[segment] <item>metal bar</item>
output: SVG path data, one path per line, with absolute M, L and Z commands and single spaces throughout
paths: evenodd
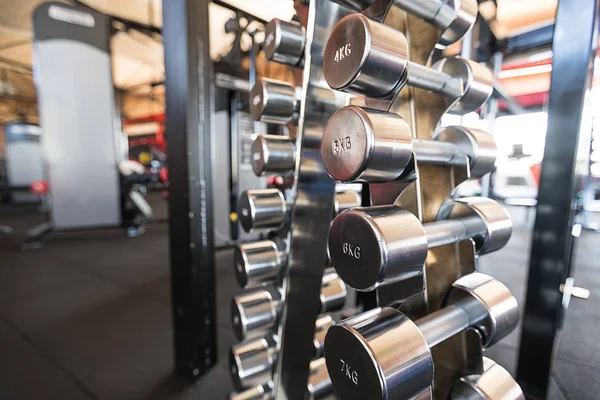
M 549 380 L 553 365 L 553 356 L 557 342 L 557 332 L 560 328 L 563 313 L 562 296 L 559 288 L 570 272 L 570 256 L 573 240 L 571 229 L 574 214 L 571 205 L 578 177 L 575 169 L 586 94 L 590 86 L 591 74 L 597 38 L 598 1 L 579 0 L 575 1 L 559 0 L 554 31 L 552 73 L 548 109 L 548 126 L 540 180 L 537 209 L 530 258 L 528 286 L 524 314 L 517 374 L 517 379 L 528 398 L 543 399 L 547 397 Z M 555 190 L 558 183 L 564 190 Z
M 214 112 L 213 64 L 210 58 L 209 45 L 209 0 L 173 0 L 163 9 L 166 81 L 166 134 L 168 138 L 168 146 L 170 175 L 169 198 L 171 284 L 176 372 L 192 382 L 211 368 L 217 361 L 215 302 L 215 259 L 212 194 L 212 184 L 211 119 Z
M 292 211 L 292 229 L 288 267 L 285 272 L 283 284 L 285 295 L 282 323 L 279 330 L 281 352 L 275 372 L 275 400 L 302 400 L 307 398 L 309 370 L 314 344 L 314 330 L 320 307 L 320 296 L 323 273 L 326 265 L 326 246 L 329 227 L 333 210 L 335 183 L 325 170 L 321 159 L 320 144 L 323 129 L 330 116 L 345 104 L 346 97 L 326 89 L 322 68 L 324 45 L 334 26 L 348 11 L 329 0 L 316 0 L 309 3 L 309 12 L 306 30 L 305 64 L 303 74 L 302 100 L 296 148 L 302 150 L 297 160 L 294 186 L 296 197 Z
M 430 348 L 453 336 L 469 327 L 470 321 L 469 316 L 465 310 L 457 305 L 451 305 L 430 314 L 420 319 L 415 322 Z
M 212 2 L 215 4 L 233 11 L 242 16 L 248 18 L 246 19 L 255 20 L 263 24 L 267 24 L 267 21 L 250 13 L 240 9 L 232 5 L 227 3 L 220 0 L 213 0 Z

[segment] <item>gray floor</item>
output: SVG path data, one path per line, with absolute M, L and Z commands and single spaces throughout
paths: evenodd
M 0 399 L 120 400 L 133 399 L 223 399 L 230 389 L 225 353 L 233 341 L 228 312 L 229 298 L 238 290 L 231 272 L 231 251 L 219 251 L 218 256 L 218 321 L 220 364 L 198 383 L 191 385 L 172 374 L 172 339 L 169 298 L 167 228 L 166 224 L 151 226 L 143 237 L 128 240 L 119 229 L 51 235 L 42 249 L 22 254 L 19 248 L 25 230 L 40 221 L 40 217 L 30 212 L 0 209 L 0 224 L 12 225 L 16 232 L 10 235 L 0 235 Z M 552 384 L 551 399 L 600 399 L 600 267 L 596 261 L 600 256 L 597 234 L 585 233 L 578 243 L 575 273 L 576 283 L 593 291 L 589 300 L 573 299 L 566 321 Z M 527 277 L 527 263 L 530 234 L 520 209 L 512 209 L 517 227 L 507 249 L 481 258 L 481 270 L 495 276 L 507 284 L 519 298 L 523 300 Z M 516 364 L 518 333 L 514 333 L 486 353 L 514 373 Z

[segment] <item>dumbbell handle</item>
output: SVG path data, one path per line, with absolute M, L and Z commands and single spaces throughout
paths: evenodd
M 408 76 L 407 84 L 411 86 L 430 91 L 441 94 L 448 97 L 455 98 L 461 97 L 464 92 L 464 83 L 462 79 L 419 64 L 411 61 L 409 61 L 407 66 Z
M 480 217 L 476 216 L 470 216 L 459 218 L 439 221 L 423 224 L 427 240 L 428 249 L 458 242 L 481 235 L 485 236 L 487 231 Z
M 465 330 L 471 325 L 469 316 L 463 308 L 457 305 L 451 305 L 428 315 L 420 319 L 415 322 L 430 348 L 444 341 L 454 335 Z
M 413 151 L 416 155 L 417 160 L 427 163 L 434 164 L 442 164 L 444 165 L 451 164 L 456 157 L 462 154 L 458 147 L 454 143 L 431 140 L 413 139 Z

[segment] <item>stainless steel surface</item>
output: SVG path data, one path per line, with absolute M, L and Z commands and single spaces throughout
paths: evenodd
M 413 162 L 414 155 L 419 163 L 464 166 L 468 164 L 472 169 L 471 177 L 479 177 L 493 170 L 497 151 L 495 143 L 492 137 L 479 130 L 452 126 L 444 128 L 434 136 L 435 140 L 413 139 L 409 124 L 397 114 L 382 112 L 356 106 L 347 106 L 336 112 L 328 122 L 324 131 L 321 153 L 325 167 L 330 175 L 338 181 L 345 182 L 357 181 L 361 182 L 380 183 L 401 179 L 415 179 Z
M 470 326 L 476 328 L 482 338 L 482 346 L 488 347 L 496 343 L 514 330 L 519 320 L 519 306 L 516 299 L 505 285 L 489 276 L 484 274 L 475 272 L 464 276 L 455 281 L 446 297 L 444 304 L 446 306 L 456 304 L 464 308 L 470 319 Z
M 348 209 L 361 206 L 361 200 L 362 200 L 360 195 L 357 191 L 353 190 L 348 190 L 341 192 L 336 192 L 334 200 L 334 216 Z
M 382 98 L 388 96 L 398 87 L 405 83 L 408 63 L 408 46 L 405 36 L 400 32 L 383 24 L 373 21 L 361 14 L 351 14 L 342 19 L 335 27 L 326 45 L 323 63 L 323 71 L 326 79 L 331 88 L 371 97 Z
M 280 252 L 276 243 L 270 240 L 264 240 L 264 241 L 242 244 L 236 247 L 234 258 L 234 266 L 235 276 L 238 283 L 242 288 L 254 287 L 262 284 L 274 282 L 279 275 L 285 259 L 285 255 Z
M 498 152 L 496 144 L 492 135 L 478 129 L 472 128 L 466 128 L 458 126 L 449 126 L 435 132 L 433 136 L 434 141 L 442 143 L 452 143 L 457 149 L 457 154 L 461 154 L 469 158 L 469 177 L 474 178 L 479 178 L 495 170 L 495 164 Z M 456 163 L 460 165 L 464 163 Z
M 329 330 L 325 340 L 326 361 L 336 393 L 343 399 L 410 399 L 422 393 L 433 384 L 433 362 L 430 349 L 467 328 L 475 328 L 481 336 L 484 347 L 495 343 L 513 330 L 518 322 L 518 304 L 508 289 L 499 282 L 484 274 L 474 273 L 456 280 L 444 308 L 414 322 L 396 309 L 389 307 L 377 308 L 333 325 Z
M 267 334 L 267 335 L 242 342 L 232 347 L 229 360 L 230 371 L 236 390 L 240 391 L 244 389 L 253 387 L 265 384 L 272 379 L 273 366 L 277 361 L 278 357 L 277 344 L 279 340 L 277 336 L 273 334 Z
M 320 312 L 323 313 L 338 311 L 344 307 L 348 293 L 346 285 L 335 271 L 334 268 L 327 268 L 323 276 L 320 297 L 320 301 L 321 305 Z
M 292 138 L 286 136 L 261 134 L 257 136 L 252 145 L 251 150 L 251 159 L 253 171 L 257 176 L 270 175 L 277 175 L 286 176 L 293 174 L 296 162 L 295 158 L 296 152 L 295 144 Z
M 416 63 L 409 63 L 407 84 L 421 89 L 435 92 L 451 98 L 458 98 L 464 91 L 464 86 L 465 82 L 460 78 L 426 67 Z
M 229 396 L 229 400 L 271 400 L 272 398 L 273 385 L 272 381 L 268 381 L 267 383 L 251 388 L 239 393 L 233 393 Z
M 238 208 L 239 220 L 243 228 L 247 232 L 257 232 L 281 229 L 286 219 L 288 208 L 284 195 L 279 189 L 261 189 L 259 190 L 248 190 L 242 193 L 238 202 Z
M 276 290 L 259 289 L 246 292 L 234 296 L 231 302 L 231 319 L 235 334 L 239 340 L 261 336 L 276 326 L 278 319 L 280 307 L 280 296 Z
M 321 399 L 327 396 L 333 394 L 333 386 L 327 370 L 326 363 L 324 358 L 320 358 L 320 359 L 312 361 L 309 366 L 308 393 L 307 400 L 314 400 Z
M 296 88 L 287 82 L 279 81 L 266 78 L 259 78 L 251 89 L 250 96 L 250 111 L 255 120 L 259 120 L 264 122 L 278 124 L 285 124 L 296 121 L 298 115 L 298 110 L 299 104 L 296 93 Z
M 290 400 L 306 398 L 314 334 L 314 329 L 320 306 L 319 294 L 321 289 L 324 268 L 326 264 L 326 238 L 333 210 L 335 183 L 324 170 L 320 156 L 320 144 L 325 124 L 333 112 L 346 104 L 348 96 L 332 92 L 327 86 L 322 73 L 324 44 L 336 22 L 348 12 L 329 0 L 313 0 L 308 3 L 308 23 L 306 27 L 306 39 L 301 103 L 298 126 L 297 145 L 301 155 L 296 160 L 296 171 L 294 185 L 295 199 L 291 215 L 292 224 L 289 267 L 284 276 L 285 303 L 279 332 L 281 339 L 281 355 L 275 374 L 275 398 Z
M 457 243 L 466 239 L 484 237 L 487 233 L 485 222 L 479 216 L 472 216 L 459 219 L 455 219 L 443 220 L 425 224 L 423 226 L 427 239 L 428 248 L 437 247 L 453 243 Z
M 461 219 L 464 221 L 481 221 L 485 226 L 485 234 L 481 234 L 473 236 L 476 246 L 478 254 L 484 254 L 495 251 L 503 247 L 509 241 L 512 231 L 513 225 L 511 219 L 506 210 L 495 201 L 487 198 L 477 197 L 469 197 L 446 203 L 440 209 L 437 218 L 438 220 L 451 219 Z M 469 229 L 480 232 L 481 228 L 470 226 Z
M 339 276 L 350 286 L 361 291 L 370 291 L 383 284 L 387 285 L 412 278 L 423 273 L 423 269 L 428 253 L 428 249 L 462 241 L 468 239 L 472 239 L 479 254 L 495 251 L 504 246 L 510 237 L 512 223 L 504 208 L 493 200 L 480 198 L 467 198 L 447 203 L 443 206 L 438 217 L 438 221 L 422 224 L 414 214 L 397 206 L 380 206 L 351 209 L 336 217 L 331 225 L 328 242 L 330 258 Z
M 315 324 L 315 331 L 313 343 L 314 343 L 313 356 L 313 360 L 323 357 L 324 341 L 328 330 L 335 322 L 333 318 L 329 315 L 321 315 L 317 320 Z
M 435 346 L 450 337 L 464 330 L 470 326 L 470 320 L 469 316 L 465 310 L 459 306 L 455 305 L 451 305 L 428 315 L 415 322 L 425 340 L 430 348 Z
M 327 367 L 336 393 L 340 399 L 372 400 L 381 399 L 409 399 L 421 393 L 430 385 L 433 378 L 433 362 L 429 348 L 417 326 L 401 312 L 389 307 L 384 307 L 371 310 L 340 322 L 330 328 L 325 340 L 325 350 Z
M 446 100 L 449 112 L 459 114 L 464 114 L 475 111 L 487 102 L 493 91 L 493 75 L 490 69 L 474 61 L 455 57 L 451 57 L 442 59 L 433 65 L 432 68 L 455 78 L 460 78 L 463 82 L 463 92 L 455 97 L 449 96 Z
M 265 38 L 263 43 L 263 47 L 266 57 L 269 61 L 273 61 L 291 66 L 301 66 L 304 57 L 305 35 L 305 29 L 300 25 L 293 22 L 288 22 L 275 18 L 265 25 Z
M 469 375 L 461 378 L 455 385 L 451 394 L 451 399 L 456 400 L 524 400 L 526 399 L 520 387 L 512 376 L 504 368 L 488 358 L 483 357 L 483 372 L 480 374 Z
M 338 181 L 361 181 L 378 182 L 394 180 L 402 174 L 412 158 L 412 136 L 409 124 L 402 118 L 392 113 L 383 113 L 354 106 L 347 106 L 336 112 L 330 119 L 325 127 L 321 149 L 321 155 L 327 172 Z
M 371 291 L 384 282 L 391 283 L 407 279 L 423 273 L 423 267 L 427 254 L 427 240 L 421 223 L 413 214 L 395 206 L 377 206 L 379 207 L 359 208 L 349 210 L 336 217 L 331 226 L 328 242 L 330 255 L 337 272 L 346 284 L 360 291 Z
M 492 74 L 487 68 L 472 61 L 459 58 L 448 58 L 440 61 L 430 68 L 408 60 L 409 45 L 404 34 L 398 30 L 379 22 L 372 20 L 361 14 L 351 14 L 338 23 L 326 46 L 324 62 L 324 71 L 327 81 L 332 88 L 376 99 L 394 99 L 406 84 L 446 96 L 448 111 L 462 114 L 476 110 L 487 101 L 492 92 Z

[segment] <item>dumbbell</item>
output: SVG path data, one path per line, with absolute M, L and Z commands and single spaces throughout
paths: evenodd
M 453 388 L 451 393 L 450 398 L 454 400 L 525 400 L 525 397 L 519 385 L 509 373 L 502 367 L 486 357 L 483 357 L 483 370 L 481 374 L 470 375 L 460 378 Z
M 274 389 L 272 380 L 267 382 L 267 383 L 251 388 L 239 393 L 234 393 L 229 396 L 229 400 L 272 400 L 273 389 Z
M 320 311 L 321 314 L 325 313 L 338 311 L 344 307 L 347 295 L 347 289 L 346 285 L 335 271 L 335 269 L 330 267 L 325 269 L 322 281 L 320 297 L 321 308 Z
M 299 89 L 286 82 L 264 78 L 259 78 L 251 90 L 250 97 L 250 111 L 255 120 L 264 122 L 284 125 L 290 123 L 296 123 L 299 115 L 301 101 L 300 100 L 301 93 Z
M 236 335 L 239 340 L 259 336 L 274 328 L 277 324 L 281 309 L 281 294 L 280 289 L 268 288 L 262 288 L 247 291 L 233 297 L 230 306 L 232 326 Z M 344 306 L 347 293 L 346 286 L 335 272 L 328 271 L 323 277 L 320 298 L 320 313 L 339 311 Z
M 408 43 L 403 33 L 384 24 L 371 20 L 363 15 L 354 13 L 344 17 L 335 27 L 326 45 L 323 63 L 324 75 L 331 88 L 368 97 L 394 99 L 405 85 L 411 86 L 438 93 L 449 98 L 450 112 L 461 114 L 475 111 L 486 102 L 492 92 L 493 75 L 489 69 L 473 61 L 456 57 L 442 59 L 429 68 L 408 60 Z
M 360 291 L 370 291 L 382 284 L 394 283 L 423 273 L 423 267 L 428 253 L 428 249 L 469 239 L 473 240 L 477 254 L 485 254 L 502 248 L 509 240 L 512 230 L 512 222 L 507 212 L 496 202 L 490 199 L 478 197 L 472 197 L 449 202 L 441 206 L 435 222 L 422 224 L 415 215 L 399 207 L 391 205 L 351 209 L 342 213 L 334 219 L 329 232 L 328 243 L 330 255 L 336 271 L 345 283 Z
M 467 329 L 473 329 L 480 333 L 483 347 L 487 348 L 506 336 L 515 328 L 519 320 L 519 311 L 517 301 L 503 284 L 484 274 L 473 273 L 457 279 L 447 294 L 441 309 L 414 322 L 396 309 L 389 307 L 377 308 L 335 324 L 329 329 L 325 341 L 325 356 L 329 373 L 339 399 L 412 399 L 433 384 L 433 361 L 430 349 L 445 340 Z
M 344 211 L 351 208 L 358 207 L 361 205 L 361 198 L 358 192 L 351 190 L 347 190 L 342 192 L 336 192 L 334 199 L 334 216 L 335 216 Z
M 245 292 L 237 295 L 232 298 L 230 307 L 232 324 L 233 328 L 238 340 L 242 340 L 259 336 L 272 329 L 277 325 L 281 303 L 281 292 L 277 289 L 258 289 Z
M 421 140 L 412 137 L 410 126 L 404 119 L 396 114 L 378 111 L 356 106 L 347 106 L 334 113 L 325 126 L 321 148 L 321 153 L 324 165 L 329 174 L 337 181 L 344 182 L 360 181 L 374 183 L 386 182 L 405 179 L 413 173 L 413 153 L 419 163 L 449 165 L 463 165 L 468 164 L 471 177 L 480 177 L 494 170 L 497 150 L 495 142 L 492 136 L 480 130 L 455 126 L 446 127 L 436 132 L 432 140 Z
M 315 333 L 313 341 L 313 355 L 312 359 L 315 360 L 323 357 L 323 350 L 325 338 L 327 331 L 335 322 L 333 318 L 329 315 L 322 315 L 318 317 L 315 323 Z
M 260 134 L 256 137 L 251 147 L 251 160 L 253 171 L 257 176 L 274 175 L 286 176 L 293 175 L 295 169 L 296 153 L 295 141 L 288 136 Z
M 305 30 L 301 25 L 296 23 L 283 21 L 279 19 L 275 18 L 265 25 L 265 39 L 263 43 L 263 47 L 267 60 L 276 62 L 291 66 L 296 66 L 301 67 L 304 59 L 305 39 Z
M 285 222 L 289 207 L 282 192 L 277 189 L 260 189 L 256 190 L 248 190 L 242 193 L 238 201 L 238 210 L 239 220 L 243 229 L 247 232 L 263 232 L 281 229 Z
M 267 334 L 267 335 L 242 342 L 236 345 L 232 346 L 229 359 L 230 370 L 235 389 L 239 391 L 267 383 L 272 377 L 273 366 L 277 361 L 278 354 L 277 347 L 279 340 L 278 336 L 274 334 Z
M 309 366 L 308 391 L 308 400 L 314 400 L 323 398 L 333 393 L 333 386 L 327 370 L 326 362 L 324 358 L 319 358 L 319 359 L 312 361 Z
M 271 240 L 265 240 L 256 242 L 240 244 L 236 248 L 234 255 L 235 276 L 238 283 L 242 288 L 249 288 L 272 282 L 279 276 L 280 271 L 287 259 L 286 253 L 280 251 L 277 244 Z
M 335 2 L 357 11 L 363 11 L 376 3 L 379 9 L 388 10 L 392 4 L 417 17 L 432 24 L 442 31 L 442 36 L 437 47 L 444 47 L 457 42 L 470 30 L 476 21 L 478 10 L 478 6 L 477 1 L 473 0 L 447 1 L 435 0 L 334 0 Z

